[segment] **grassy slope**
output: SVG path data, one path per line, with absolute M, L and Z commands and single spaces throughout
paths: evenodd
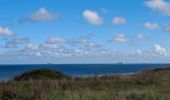
M 14 98 L 14 100 L 170 100 L 170 68 L 165 68 L 167 69 L 157 69 L 148 71 L 144 71 L 135 75 L 115 75 L 107 77 L 103 77 L 83 78 L 66 78 L 60 79 L 56 78 L 55 80 L 50 78 L 47 80 L 41 79 L 37 80 L 37 79 L 11 81 L 7 83 L 1 83 L 0 86 L 0 99 L 9 100 L 11 99 L 9 98 Z

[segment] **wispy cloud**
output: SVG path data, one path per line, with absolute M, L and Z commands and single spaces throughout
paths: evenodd
M 129 41 L 128 36 L 127 38 L 124 34 L 120 33 L 115 33 L 117 34 L 114 34 L 111 40 L 112 41 L 118 42 L 125 43 Z
M 43 8 L 41 8 L 36 12 L 26 18 L 26 19 L 30 20 L 34 22 L 42 22 L 53 21 L 57 19 L 57 15 L 48 11 L 47 9 L 42 7 Z
M 146 38 L 144 34 L 137 34 L 137 39 L 138 39 L 142 40 Z
M 26 45 L 26 49 L 31 50 L 37 50 L 38 49 L 38 45 L 30 43 Z
M 145 28 L 148 29 L 153 30 L 158 28 L 159 27 L 157 23 L 146 22 L 144 25 Z
M 27 44 L 29 43 L 29 39 L 27 38 L 22 37 L 18 38 L 14 37 L 16 38 L 12 38 L 9 42 L 8 40 L 5 44 L 5 48 L 17 48 L 19 44 L 20 45 Z
M 163 30 L 166 32 L 170 32 L 170 25 L 166 25 L 168 26 L 163 27 Z
M 49 37 L 46 41 L 46 43 L 66 43 L 68 41 L 66 39 L 58 37 Z
M 114 17 L 112 21 L 113 24 L 116 25 L 122 25 L 127 23 L 127 20 L 125 18 L 121 17 Z

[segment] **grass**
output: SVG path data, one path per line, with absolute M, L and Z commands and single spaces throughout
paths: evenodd
M 118 75 L 98 77 L 80 78 L 72 78 L 64 75 L 64 74 L 50 70 L 42 69 L 29 72 L 28 72 L 16 77 L 12 80 L 8 82 L 0 83 L 0 100 L 170 100 L 170 68 L 158 68 L 160 69 L 149 70 L 143 71 L 139 73 L 131 75 Z M 32 78 L 24 78 L 28 76 Z

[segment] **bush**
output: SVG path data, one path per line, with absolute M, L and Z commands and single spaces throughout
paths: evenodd
M 69 78 L 69 77 L 60 72 L 55 71 L 50 69 L 37 69 L 39 70 L 35 70 L 28 72 L 26 72 L 18 76 L 14 77 L 14 80 L 17 81 L 21 81 L 36 80 L 47 80 L 45 79 L 52 80 L 61 79 L 65 78 Z

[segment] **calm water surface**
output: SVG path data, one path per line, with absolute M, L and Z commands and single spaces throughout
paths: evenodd
M 60 71 L 68 75 L 75 76 L 84 77 L 88 76 L 101 75 L 120 74 L 124 74 L 133 73 L 146 69 L 151 69 L 159 67 L 166 67 L 170 66 L 170 64 L 37 64 L 35 65 L 0 65 L 0 80 L 7 80 L 26 71 L 29 71 L 34 69 L 43 68 L 50 68 L 55 70 Z

